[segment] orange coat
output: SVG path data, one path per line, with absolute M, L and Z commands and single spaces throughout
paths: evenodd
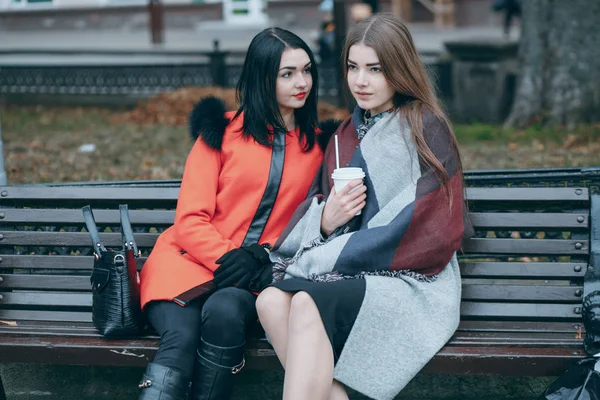
M 271 148 L 257 144 L 252 138 L 246 139 L 239 133 L 242 123 L 242 115 L 226 127 L 220 151 L 211 148 L 199 137 L 187 158 L 178 199 L 174 224 L 160 235 L 140 274 L 142 308 L 151 300 L 171 300 L 178 295 L 213 278 L 213 271 L 219 266 L 214 262 L 225 253 L 241 245 L 261 200 L 267 184 L 271 160 Z M 287 133 L 283 175 L 276 201 L 259 242 L 274 244 L 290 219 L 297 206 L 305 199 L 322 159 L 323 154 L 317 143 L 309 153 L 302 153 L 297 130 Z M 234 113 L 227 113 L 226 117 L 231 118 Z

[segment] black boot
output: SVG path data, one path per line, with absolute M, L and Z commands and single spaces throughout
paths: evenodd
M 240 372 L 245 365 L 244 352 L 244 344 L 234 347 L 222 347 L 212 345 L 202 340 L 198 352 L 198 356 L 192 381 L 192 387 L 189 400 L 226 400 L 230 399 L 233 391 L 234 375 Z
M 138 400 L 185 400 L 189 386 L 189 379 L 185 377 L 180 373 L 170 368 L 154 363 L 149 363 L 145 372 L 142 380 L 139 385 L 140 389 L 142 390 Z

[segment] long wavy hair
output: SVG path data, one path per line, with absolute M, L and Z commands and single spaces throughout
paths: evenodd
M 240 106 L 234 118 L 244 113 L 242 132 L 244 136 L 253 138 L 257 142 L 266 146 L 273 146 L 273 140 L 272 131 L 277 130 L 287 131 L 280 110 L 276 94 L 276 83 L 282 55 L 286 49 L 302 49 L 308 54 L 311 64 L 312 88 L 303 107 L 295 110 L 295 121 L 300 130 L 300 142 L 304 151 L 309 151 L 314 147 L 316 140 L 316 134 L 315 129 L 318 125 L 317 105 L 318 101 L 318 74 L 313 52 L 303 40 L 291 32 L 280 28 L 268 28 L 256 35 L 253 39 L 248 49 L 243 68 L 237 87 L 237 101 Z
M 411 127 L 411 135 L 420 158 L 425 164 L 433 169 L 448 195 L 450 194 L 447 184 L 449 180 L 448 173 L 426 142 L 423 135 L 423 107 L 427 107 L 431 112 L 445 123 L 449 130 L 453 144 L 458 154 L 458 144 L 448 119 L 437 98 L 434 88 L 422 63 L 416 49 L 411 35 L 405 24 L 393 15 L 384 13 L 375 15 L 355 25 L 347 35 L 343 57 L 344 65 L 347 65 L 350 48 L 356 44 L 363 44 L 374 49 L 381 64 L 383 74 L 395 91 L 394 100 L 396 111 L 406 117 Z M 460 171 L 462 171 L 462 165 L 458 156 Z

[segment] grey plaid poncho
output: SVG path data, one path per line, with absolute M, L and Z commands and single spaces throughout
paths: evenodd
M 356 136 L 356 129 L 363 111 L 359 109 L 338 128 L 341 165 L 360 167 L 366 172 L 367 202 L 361 217 L 337 234 L 325 239 L 320 234 L 320 223 L 325 202 L 333 184 L 330 176 L 335 166 L 335 156 L 331 144 L 326 152 L 320 176 L 316 178 L 310 196 L 299 208 L 276 245 L 271 258 L 282 272 L 280 278 L 302 278 L 315 281 L 324 281 L 358 277 L 366 280 L 365 296 L 356 320 L 333 372 L 335 379 L 356 390 L 376 399 L 393 399 L 450 338 L 458 326 L 461 291 L 460 275 L 456 255 L 464 235 L 462 180 L 457 151 L 453 146 L 446 125 L 430 112 L 424 112 L 424 136 L 429 146 L 448 172 L 452 199 L 450 203 L 434 172 L 419 159 L 406 119 L 396 114 L 380 118 L 360 143 Z

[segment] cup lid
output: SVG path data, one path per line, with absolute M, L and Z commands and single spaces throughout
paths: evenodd
M 352 179 L 361 178 L 365 177 L 365 174 L 362 168 L 358 167 L 348 167 L 344 168 L 339 168 L 334 170 L 332 174 L 332 179 L 333 177 L 338 178 L 343 178 Z

